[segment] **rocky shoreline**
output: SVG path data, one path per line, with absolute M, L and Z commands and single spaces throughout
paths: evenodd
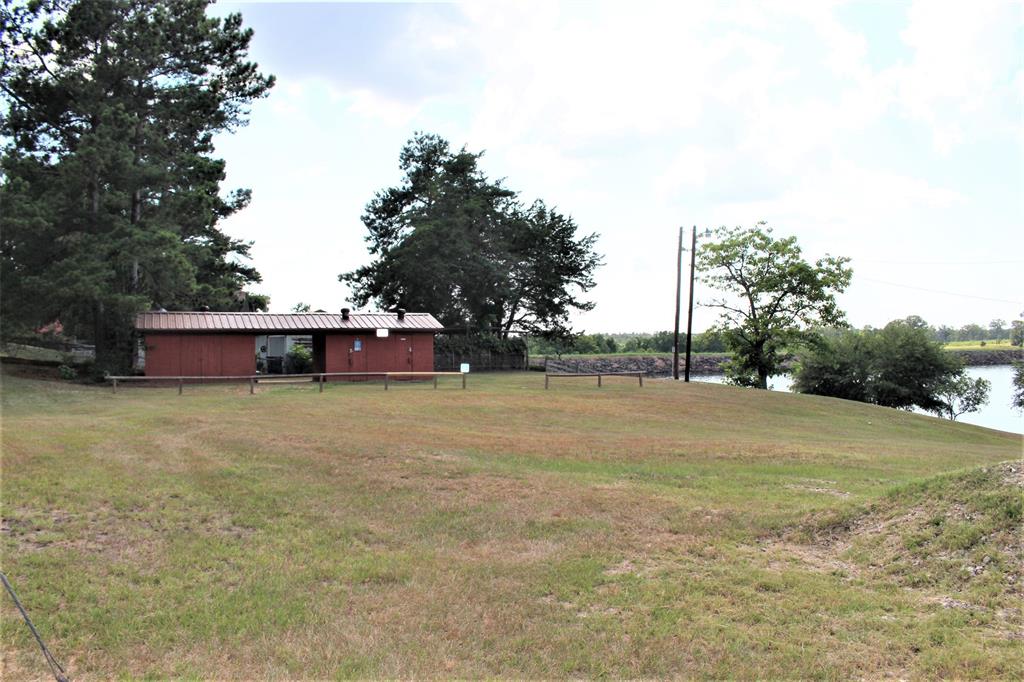
M 672 372 L 672 358 L 667 356 L 621 356 L 610 355 L 606 356 L 580 358 L 567 356 L 561 358 L 549 357 L 530 358 L 531 369 L 547 371 L 549 373 L 596 373 L 643 372 L 649 376 L 670 376 Z M 1021 349 L 1001 350 L 958 350 L 948 351 L 963 359 L 965 366 L 985 366 L 1008 365 L 1024 359 Z M 729 353 L 696 355 L 692 357 L 691 375 L 707 375 L 723 373 L 722 367 L 730 358 Z M 679 366 L 681 374 L 685 368 L 685 361 L 681 356 Z

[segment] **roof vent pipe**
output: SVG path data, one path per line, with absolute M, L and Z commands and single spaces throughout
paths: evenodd
M 398 308 L 396 311 L 398 320 L 400 321 L 404 320 L 405 315 L 407 311 L 403 308 Z
M 210 307 L 206 305 L 203 305 L 198 308 L 202 312 L 208 312 L 210 311 Z
M 341 310 L 342 320 L 346 321 L 349 320 L 350 309 L 348 308 L 341 308 Z

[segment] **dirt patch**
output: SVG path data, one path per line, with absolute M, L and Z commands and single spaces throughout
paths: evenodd
M 826 494 L 842 498 L 848 498 L 850 493 L 827 487 L 819 487 L 810 485 L 790 484 L 783 486 L 788 489 L 815 493 Z
M 170 520 L 150 510 L 138 509 L 119 510 L 103 505 L 87 512 L 77 513 L 60 509 L 42 511 L 22 508 L 7 510 L 0 522 L 0 534 L 14 542 L 15 551 L 35 552 L 71 550 L 104 555 L 111 558 L 138 560 L 161 550 L 174 535 L 188 533 L 242 539 L 252 534 L 254 530 L 233 524 L 229 515 L 214 516 L 206 515 L 202 518 Z

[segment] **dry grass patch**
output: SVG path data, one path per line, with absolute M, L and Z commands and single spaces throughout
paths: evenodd
M 968 593 L 927 591 L 986 608 L 977 614 L 920 598 L 924 588 L 903 589 L 912 576 L 880 570 L 897 546 L 856 542 L 857 534 L 824 522 L 858 518 L 855 512 L 889 500 L 888 491 L 947 471 L 1005 460 L 1019 451 L 1019 438 L 979 428 L 838 401 L 694 384 L 566 385 L 544 392 L 542 376 L 471 376 L 469 390 L 353 385 L 261 387 L 256 396 L 230 386 L 118 391 L 7 377 L 3 389 L 3 564 L 47 638 L 77 680 L 122 677 L 310 678 L 381 677 L 749 677 L 1010 676 L 1021 663 L 998 628 L 1004 603 L 991 578 L 1009 564 L 991 560 Z M 6 669 L 16 679 L 43 673 L 35 649 L 8 605 L 0 629 Z M 943 562 L 945 532 L 916 546 L 916 558 Z M 970 500 L 952 499 L 971 514 Z

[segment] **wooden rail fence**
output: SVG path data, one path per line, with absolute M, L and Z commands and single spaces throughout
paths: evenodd
M 597 386 L 602 388 L 602 377 L 630 376 L 638 378 L 640 387 L 643 387 L 644 372 L 636 372 L 612 372 L 590 373 L 545 373 L 545 390 L 549 389 L 549 380 L 552 378 L 570 378 L 597 377 Z
M 433 388 L 438 389 L 438 376 L 461 376 L 461 388 L 466 389 L 466 373 L 458 372 L 336 372 L 332 373 L 249 375 L 225 376 L 108 376 L 107 379 L 111 382 L 113 394 L 117 392 L 119 382 L 133 382 L 150 381 L 177 382 L 178 394 L 181 395 L 185 384 L 198 382 L 205 383 L 213 381 L 248 381 L 251 394 L 255 394 L 255 385 L 261 381 L 268 383 L 285 383 L 279 380 L 289 380 L 304 379 L 319 384 L 319 392 L 322 393 L 326 378 L 333 377 L 368 378 L 383 377 L 384 390 L 389 390 L 390 379 L 400 377 L 415 377 L 432 378 Z M 286 383 L 297 383 L 294 380 Z

